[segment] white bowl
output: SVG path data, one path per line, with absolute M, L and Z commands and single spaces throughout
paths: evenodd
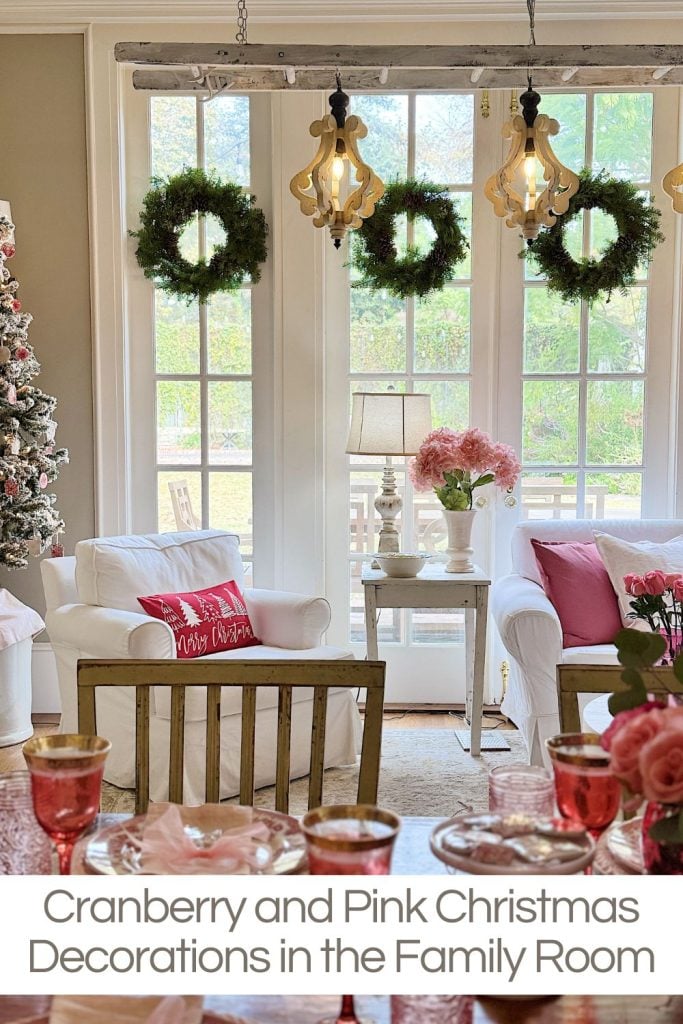
M 396 578 L 411 578 L 417 576 L 430 556 L 425 554 L 403 553 L 385 553 L 374 556 L 382 569 L 388 576 Z

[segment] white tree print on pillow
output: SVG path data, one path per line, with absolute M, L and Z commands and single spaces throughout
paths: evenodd
M 222 595 L 217 595 L 211 594 L 210 596 L 216 600 L 218 604 L 222 618 L 232 618 L 236 613 L 232 606 L 230 605 Z
M 205 598 L 200 595 L 196 595 L 198 600 L 203 621 L 208 622 L 217 622 L 222 618 L 220 610 L 216 605 L 214 595 L 212 594 Z
M 162 600 L 160 603 L 164 621 L 171 627 L 174 632 L 184 628 L 186 624 L 172 607 Z
M 194 626 L 201 624 L 202 620 L 199 616 L 194 608 L 186 601 L 181 598 L 179 601 L 181 609 L 187 625 Z

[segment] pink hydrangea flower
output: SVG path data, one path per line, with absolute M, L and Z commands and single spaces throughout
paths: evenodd
M 475 427 L 458 433 L 444 426 L 431 432 L 423 442 L 417 455 L 410 463 L 409 473 L 416 490 L 423 491 L 444 486 L 446 482 L 444 474 L 458 470 L 469 474 L 473 480 L 489 472 L 494 473 L 496 486 L 504 490 L 512 489 L 517 481 L 521 467 L 514 450 L 506 444 L 494 444 L 486 433 Z

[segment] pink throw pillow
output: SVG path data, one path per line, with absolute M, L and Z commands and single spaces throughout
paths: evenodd
M 546 594 L 558 613 L 563 634 L 563 648 L 612 643 L 617 633 L 623 628 L 617 597 L 597 547 L 594 542 L 543 542 L 531 539 Z
M 253 631 L 242 594 L 234 581 L 227 582 L 195 592 L 146 596 L 137 599 L 147 613 L 168 623 L 174 634 L 178 659 L 200 657 L 204 655 L 242 648 L 260 644 Z

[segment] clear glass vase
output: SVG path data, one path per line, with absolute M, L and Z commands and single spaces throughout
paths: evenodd
M 650 827 L 657 822 L 680 812 L 680 807 L 676 805 L 669 805 L 651 801 L 647 803 L 642 826 L 642 844 L 643 860 L 646 873 L 651 874 L 667 874 L 678 875 L 683 874 L 683 844 L 675 843 L 663 843 L 652 838 L 649 834 Z
M 16 771 L 0 776 L 0 875 L 46 875 L 52 872 L 52 848 L 49 839 L 36 820 L 33 808 L 30 777 L 28 772 Z

